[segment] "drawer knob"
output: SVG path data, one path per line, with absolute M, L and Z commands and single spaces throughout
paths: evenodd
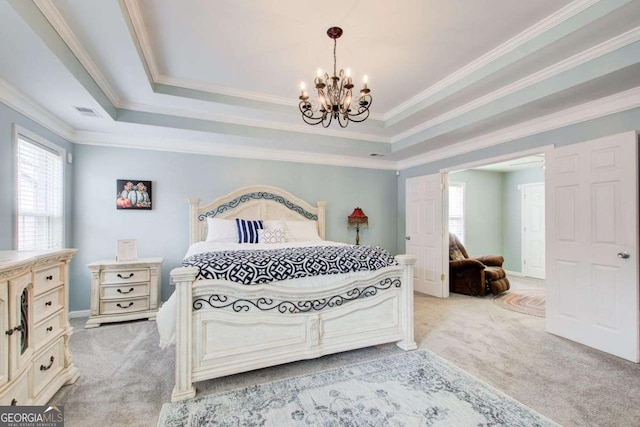
M 134 303 L 135 302 L 128 302 L 130 303 L 126 306 L 123 306 L 119 303 L 117 303 L 117 306 L 124 309 L 131 307 Z
M 130 293 L 134 291 L 134 288 L 133 287 L 131 288 L 127 291 L 122 291 L 121 289 L 117 289 L 117 292 L 122 294 L 126 294 Z
M 17 406 L 18 401 L 14 398 L 13 398 L 11 402 L 11 406 Z
M 52 332 L 53 330 L 53 326 L 48 326 L 50 327 L 46 328 L 47 333 L 48 332 Z
M 55 359 L 54 356 L 51 356 L 49 365 L 48 366 L 42 365 L 40 366 L 40 370 L 43 371 L 49 370 L 52 366 Z
M 47 301 L 46 303 L 45 301 L 45 306 L 50 306 L 52 305 L 52 301 Z
M 46 280 L 53 280 L 53 276 L 51 275 L 47 276 L 46 275 Z
M 122 279 L 129 279 L 133 277 L 134 275 L 134 273 L 130 273 L 127 277 L 122 276 L 119 272 L 116 276 Z
M 5 331 L 5 334 L 9 336 L 11 336 L 12 335 L 14 331 L 13 329 L 8 329 L 10 330 Z

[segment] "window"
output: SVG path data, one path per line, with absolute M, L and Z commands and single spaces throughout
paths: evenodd
M 464 216 L 465 192 L 465 188 L 464 183 L 458 183 L 450 182 L 449 187 L 449 231 L 457 236 L 463 245 L 465 241 L 465 220 Z
M 17 206 L 16 229 L 16 246 L 18 250 L 42 250 L 60 248 L 64 246 L 63 221 L 63 168 L 64 150 L 28 132 L 16 127 L 15 133 L 16 145 L 16 202 Z

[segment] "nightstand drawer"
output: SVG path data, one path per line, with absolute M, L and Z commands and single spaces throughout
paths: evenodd
M 150 276 L 149 269 L 119 269 L 117 270 L 106 270 L 102 271 L 101 284 L 113 284 L 132 283 L 149 281 Z
M 119 300 L 114 300 L 100 301 L 100 315 L 109 314 L 120 314 L 148 310 L 149 308 L 149 298 L 147 296 L 139 298 L 134 298 Z
M 51 347 L 46 350 L 38 357 L 33 361 L 33 376 L 34 380 L 33 387 L 34 388 L 33 395 L 37 396 L 40 391 L 63 369 L 64 363 L 64 342 L 63 338 L 59 338 Z
M 65 303 L 64 288 L 62 286 L 58 288 L 34 298 L 33 309 L 34 323 L 37 323 L 63 307 Z
M 145 296 L 149 295 L 149 282 L 145 283 L 140 283 L 121 285 L 104 285 L 100 286 L 100 300 L 109 299 L 118 299 Z
M 64 322 L 63 311 L 60 311 L 51 317 L 35 325 L 33 332 L 34 340 L 36 344 L 36 349 L 46 346 L 56 335 L 65 328 Z
M 57 264 L 55 266 L 40 270 L 34 272 L 34 295 L 38 295 L 63 284 L 62 280 L 63 276 L 62 271 L 63 264 Z

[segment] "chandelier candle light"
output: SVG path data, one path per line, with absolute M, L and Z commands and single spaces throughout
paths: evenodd
M 345 72 L 342 68 L 337 74 L 336 59 L 336 53 L 337 39 L 342 35 L 343 31 L 340 27 L 332 27 L 327 30 L 327 35 L 334 40 L 334 56 L 333 77 L 319 69 L 314 82 L 317 93 L 317 102 L 313 103 L 309 101 L 309 96 L 304 82 L 300 84 L 301 91 L 299 107 L 303 119 L 307 124 L 314 125 L 321 124 L 326 128 L 330 125 L 333 119 L 337 120 L 341 127 L 345 128 L 350 121 L 357 122 L 362 122 L 369 117 L 372 100 L 366 75 L 363 78 L 363 86 L 355 103 L 352 106 L 352 91 L 354 87 L 349 68 Z

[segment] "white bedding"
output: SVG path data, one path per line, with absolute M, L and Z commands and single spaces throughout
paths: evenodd
M 279 249 L 290 247 L 331 246 L 342 246 L 346 243 L 327 241 L 308 241 L 306 242 L 289 242 L 277 244 L 247 244 L 220 242 L 199 242 L 192 245 L 188 250 L 184 258 L 201 253 L 228 250 L 241 250 L 254 249 L 258 250 Z M 175 344 L 175 332 L 177 307 L 175 293 L 175 291 L 170 297 L 160 308 L 157 317 L 157 325 L 160 336 L 160 347 L 167 347 Z M 264 286 L 274 286 L 290 288 L 310 288 L 319 287 L 342 280 L 352 279 L 369 274 L 369 271 L 354 272 L 336 275 L 325 275 L 286 280 L 263 285 Z

